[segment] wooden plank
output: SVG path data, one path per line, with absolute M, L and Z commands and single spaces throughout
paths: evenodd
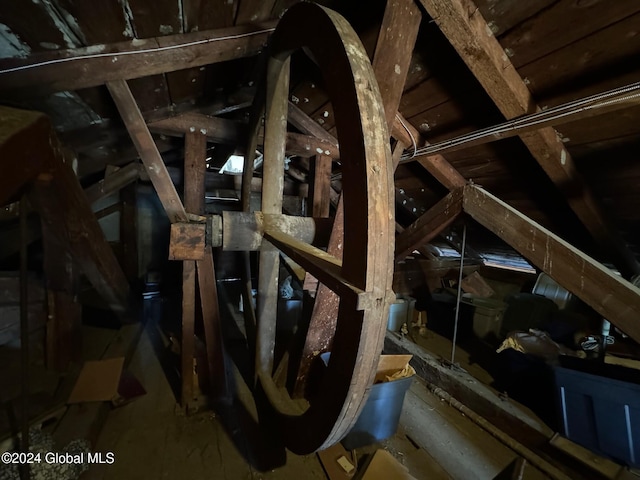
M 50 52 L 31 56 L 27 59 L 3 59 L 0 63 L 0 90 L 2 97 L 14 100 L 58 91 L 75 90 L 100 85 L 111 81 L 132 79 L 251 56 L 258 54 L 274 28 L 275 21 L 262 24 L 239 26 L 210 31 L 188 33 L 105 45 L 99 54 L 95 54 L 95 47 Z
M 310 184 L 309 193 L 311 207 L 311 215 L 314 217 L 328 217 L 330 210 L 330 199 L 332 159 L 325 155 L 316 155 L 314 161 L 310 162 L 311 175 L 313 180 Z
M 504 48 L 509 50 L 511 61 L 517 68 L 530 63 L 550 53 L 564 48 L 572 49 L 575 42 L 613 25 L 628 17 L 640 12 L 640 5 L 635 2 L 617 2 L 610 4 L 606 2 L 582 2 L 560 1 L 539 12 L 499 39 Z M 571 22 L 574 28 L 567 28 L 567 18 L 571 18 Z M 615 25 L 616 30 L 620 32 L 619 25 Z
M 241 0 L 236 17 L 236 24 L 243 24 L 253 22 L 258 22 L 263 21 L 269 18 L 276 0 Z
M 184 201 L 190 212 L 198 215 L 204 214 L 205 198 L 206 155 L 206 146 L 207 138 L 204 131 L 200 129 L 196 130 L 192 131 L 188 131 L 185 135 L 185 184 Z
M 329 143 L 332 143 L 338 149 L 338 143 L 336 138 L 328 132 L 295 104 L 289 101 L 288 116 L 288 122 L 305 134 L 311 135 Z
M 126 166 L 107 176 L 102 180 L 84 190 L 88 202 L 92 204 L 107 197 L 112 194 L 119 191 L 128 185 L 136 181 L 139 177 L 140 166 L 135 162 Z
M 509 205 L 477 186 L 468 186 L 464 188 L 463 209 L 473 218 L 501 238 L 536 266 L 550 276 L 563 287 L 575 295 L 635 340 L 640 342 L 640 325 L 636 314 L 640 311 L 640 289 L 618 276 L 598 262 L 572 246 L 548 230 L 532 221 Z
M 188 412 L 195 401 L 194 380 L 194 361 L 195 347 L 194 336 L 195 310 L 196 266 L 195 261 L 183 261 L 183 268 L 182 299 L 182 329 L 181 352 L 181 405 Z
M 396 251 L 395 256 L 396 260 L 400 260 L 404 258 L 419 247 L 423 246 L 438 235 L 454 221 L 462 211 L 462 189 L 459 188 L 451 192 L 421 216 L 401 233 L 396 238 Z
M 412 0 L 392 0 L 387 2 L 373 58 L 373 67 L 382 98 L 388 129 L 392 128 L 403 91 L 422 16 L 417 4 Z
M 19 194 L 25 184 L 33 180 L 43 167 L 46 160 L 52 158 L 52 153 L 47 141 L 41 143 L 33 141 L 34 138 L 47 138 L 53 128 L 49 120 L 43 113 L 15 109 L 3 106 L 0 111 L 0 158 L 4 159 L 0 181 L 0 205 L 6 204 Z
M 213 256 L 211 248 L 207 248 L 203 260 L 196 262 L 204 328 L 210 386 L 213 397 L 219 400 L 231 400 L 231 394 L 225 363 L 224 345 L 222 335 L 217 288 Z
M 181 221 L 186 223 L 187 219 L 186 212 L 170 178 L 165 165 L 146 125 L 134 98 L 125 80 L 118 80 L 106 84 L 110 92 L 141 158 L 168 217 L 171 222 Z
M 435 21 L 500 110 L 508 119 L 536 111 L 537 107 L 529 90 L 495 37 L 487 34 L 491 30 L 482 16 L 471 0 L 419 0 Z M 538 131 L 524 134 L 521 138 L 537 162 L 567 199 L 571 208 L 597 241 L 610 253 L 616 265 L 626 275 L 640 273 L 640 264 L 611 225 L 598 200 L 579 174 L 571 156 L 552 127 L 548 127 Z

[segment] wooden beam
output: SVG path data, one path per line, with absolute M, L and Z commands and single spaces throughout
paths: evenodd
M 7 107 L 2 107 L 0 114 L 0 156 L 3 160 L 2 173 L 0 177 L 0 205 L 4 205 L 12 200 L 16 200 L 19 192 L 41 171 L 46 160 L 53 157 L 47 138 L 53 131 L 49 119 L 43 114 L 39 112 L 14 109 Z M 46 140 L 42 142 L 33 141 L 37 138 Z M 17 209 L 15 209 L 15 218 L 17 218 Z
M 303 111 L 293 103 L 289 101 L 288 106 L 288 122 L 305 134 L 313 136 L 330 144 L 333 144 L 336 149 L 339 148 L 337 139 L 316 122 Z
M 387 125 L 390 131 L 396 121 L 396 115 L 404 87 L 422 16 L 420 11 L 414 0 L 391 0 L 386 3 L 385 11 L 373 58 L 373 69 L 380 89 Z
M 173 136 L 184 136 L 186 132 L 198 130 L 203 132 L 207 140 L 214 143 L 231 144 L 238 144 L 245 135 L 244 128 L 244 124 L 231 120 L 207 115 L 195 112 L 187 112 L 178 115 L 149 123 L 148 126 L 151 132 Z
M 48 231 L 69 249 L 74 259 L 81 268 L 98 293 L 106 300 L 112 310 L 122 312 L 128 310 L 129 285 L 110 246 L 105 239 L 103 232 L 69 163 L 60 157 L 51 162 L 31 185 L 29 197 L 31 203 L 40 215 Z M 52 149 L 60 155 L 60 144 L 52 143 Z M 52 141 L 55 137 L 42 139 L 31 139 L 32 142 Z
M 518 73 L 472 0 L 419 0 L 507 119 L 534 112 L 539 109 L 531 93 Z M 557 187 L 565 196 L 571 208 L 596 240 L 610 253 L 615 264 L 626 275 L 640 273 L 640 266 L 635 257 L 615 230 L 594 193 L 579 173 L 571 156 L 553 128 L 547 127 L 534 132 L 522 133 L 521 138 L 535 159 Z
M 316 217 L 328 217 L 330 212 L 330 199 L 332 159 L 325 155 L 316 155 L 314 160 L 310 162 L 310 171 L 312 179 L 310 183 L 309 193 L 311 208 L 311 216 Z
M 640 323 L 637 316 L 640 311 L 640 289 L 618 276 L 598 262 L 577 249 L 551 232 L 528 218 L 515 209 L 479 187 L 469 185 L 464 188 L 463 208 L 466 213 L 501 238 L 536 266 L 550 276 L 563 287 L 578 297 L 636 341 L 640 343 Z
M 195 261 L 183 261 L 182 294 L 182 328 L 181 351 L 181 405 L 188 413 L 192 408 L 195 402 L 194 393 L 194 364 L 195 342 L 194 338 L 195 308 L 196 276 L 196 266 Z
M 105 175 L 104 179 L 89 187 L 84 190 L 86 196 L 89 203 L 92 204 L 111 195 L 119 191 L 128 185 L 136 181 L 139 177 L 140 166 L 135 161 L 111 174 Z
M 396 237 L 396 251 L 395 256 L 396 260 L 401 260 L 419 247 L 423 246 L 438 235 L 454 221 L 462 211 L 462 189 L 459 188 L 451 192 L 425 213 Z
M 65 157 L 65 152 L 54 132 L 48 119 L 41 113 L 2 107 L 0 113 L 0 160 L 3 165 L 0 183 L 0 195 L 7 197 L 27 187 L 30 202 L 39 213 L 51 234 L 62 244 L 67 246 L 89 280 L 114 311 L 124 312 L 128 307 L 128 285 L 111 248 L 106 241 L 71 165 L 71 160 Z
M 149 130 L 154 133 L 181 137 L 193 128 L 195 130 L 203 130 L 209 142 L 233 145 L 238 145 L 246 135 L 246 124 L 218 117 L 214 117 L 195 112 L 187 112 L 181 114 L 148 123 Z M 310 135 L 304 135 L 291 132 L 287 132 L 287 140 L 285 150 L 288 155 L 296 155 L 307 157 L 322 153 L 333 158 L 339 158 L 339 152 L 335 144 Z M 259 141 L 264 140 L 260 137 Z
M 117 80 L 112 82 L 108 82 L 107 86 L 142 160 L 163 206 L 171 222 L 188 221 L 187 214 L 168 173 L 166 167 L 142 116 L 134 98 L 125 80 Z
M 0 96 L 11 101 L 59 91 L 76 90 L 101 85 L 107 82 L 137 78 L 216 63 L 256 55 L 261 52 L 275 26 L 275 21 L 260 24 L 236 26 L 228 28 L 145 39 L 139 39 L 100 46 L 100 51 L 96 53 L 96 46 L 31 55 L 26 59 L 3 59 L 0 63 Z

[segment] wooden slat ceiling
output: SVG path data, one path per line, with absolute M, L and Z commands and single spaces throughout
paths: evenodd
M 465 0 L 462 4 L 483 14 L 489 34 L 493 35 L 542 109 L 640 80 L 640 2 L 599 0 L 475 0 L 475 4 Z M 20 59 L 55 50 L 95 46 L 97 52 L 103 44 L 209 30 L 277 19 L 295 0 L 105 0 L 93 2 L 15 0 L 0 5 L 0 71 Z M 423 17 L 398 111 L 430 143 L 499 123 L 506 120 L 437 25 L 423 9 L 424 2 L 419 2 Z M 604 211 L 631 246 L 640 245 L 640 169 L 639 154 L 640 105 L 600 116 L 568 123 L 555 127 L 577 168 L 604 207 Z M 517 137 L 445 154 L 446 158 L 465 178 L 479 184 L 565 238 L 587 246 L 589 234 L 522 142 Z M 130 88 L 145 118 L 158 119 L 194 109 L 202 113 L 231 112 L 220 115 L 245 122 L 261 66 L 257 56 L 130 80 Z M 64 139 L 80 156 L 80 173 L 96 173 L 108 163 L 125 163 L 135 157 L 115 108 L 103 85 L 45 98 L 14 101 L 0 90 L 4 103 L 42 109 L 56 119 Z M 335 135 L 333 109 L 322 89 L 322 74 L 310 60 L 295 56 L 291 101 L 322 127 Z M 401 218 L 417 217 L 440 200 L 448 192 L 416 163 L 401 165 L 396 172 L 396 185 L 416 206 L 416 211 L 403 212 Z M 324 4 L 341 12 L 354 25 L 371 57 L 374 53 L 385 6 L 385 0 L 367 2 L 326 0 Z M 158 137 L 160 153 L 173 152 L 180 159 L 181 142 Z

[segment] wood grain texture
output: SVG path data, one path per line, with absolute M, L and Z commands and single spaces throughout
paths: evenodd
M 451 192 L 409 226 L 400 234 L 396 238 L 396 250 L 395 255 L 396 261 L 404 258 L 416 249 L 425 245 L 439 234 L 446 228 L 451 225 L 462 211 L 462 189 L 459 188 Z
M 482 16 L 471 0 L 456 0 L 451 2 L 442 0 L 421 0 L 422 4 L 438 25 L 505 117 L 510 118 L 533 112 L 538 108 L 530 92 Z M 573 211 L 598 242 L 610 252 L 616 266 L 627 275 L 640 272 L 640 265 L 612 226 L 602 207 L 589 186 L 579 174 L 571 156 L 552 127 L 521 135 L 522 140 L 538 163 L 567 199 Z
M 204 259 L 205 251 L 205 224 L 189 223 L 172 223 L 170 233 L 169 256 L 169 260 L 200 260 Z
M 575 295 L 635 340 L 640 342 L 640 326 L 637 320 L 640 309 L 640 290 L 599 263 L 546 229 L 532 221 L 512 207 L 486 191 L 476 186 L 468 186 L 464 188 L 463 210 L 481 224 L 497 235 L 562 286 Z
M 20 59 L 5 59 L 0 62 L 0 89 L 3 98 L 15 99 L 59 91 L 80 89 L 100 85 L 113 80 L 132 79 L 255 55 L 260 52 L 273 29 L 273 22 L 269 23 L 174 35 L 132 42 L 123 42 L 101 46 L 99 55 L 95 54 L 95 48 L 84 48 L 45 53 L 30 56 L 28 60 Z
M 181 221 L 186 223 L 187 219 L 186 212 L 168 173 L 163 160 L 146 125 L 134 98 L 125 80 L 119 80 L 108 83 L 108 87 L 128 131 L 137 149 L 143 163 L 166 212 L 171 222 Z

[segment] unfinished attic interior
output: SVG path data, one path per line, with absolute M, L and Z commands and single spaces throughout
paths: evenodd
M 298 2 L 293 0 L 102 0 L 15 0 L 0 4 L 0 271 L 0 479 L 379 479 L 638 479 L 640 470 L 640 2 L 627 0 L 395 0 Z

